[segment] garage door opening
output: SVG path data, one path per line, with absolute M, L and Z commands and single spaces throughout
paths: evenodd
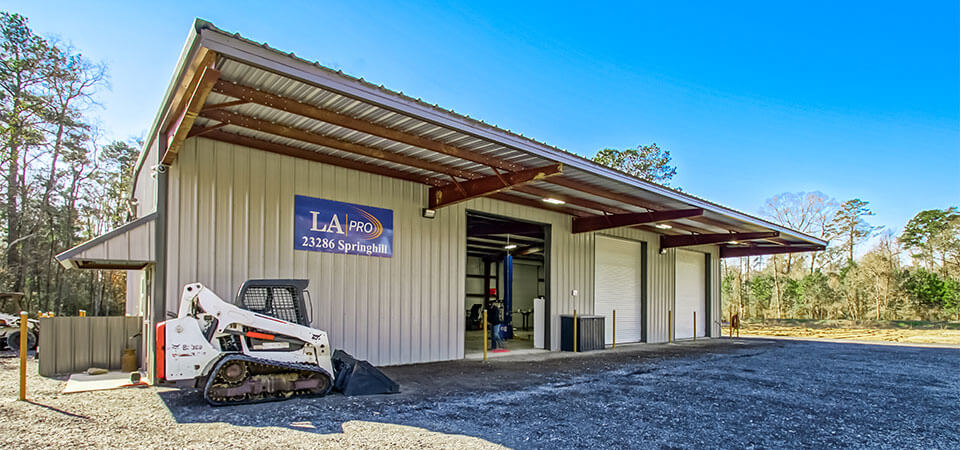
M 678 250 L 676 260 L 676 288 L 674 325 L 675 339 L 680 340 L 706 336 L 707 324 L 709 320 L 707 312 L 707 262 L 704 253 L 682 250 Z
M 490 335 L 493 327 L 488 325 L 487 336 L 483 330 L 483 311 L 487 310 L 490 322 L 502 324 L 503 347 L 496 353 L 505 353 L 538 348 L 548 348 L 546 317 L 549 317 L 547 294 L 549 268 L 546 255 L 549 238 L 549 226 L 541 224 L 470 212 L 467 216 L 467 252 L 464 308 L 465 320 L 465 355 L 482 352 L 485 339 L 491 349 Z
M 646 281 L 645 277 L 646 251 L 646 244 L 642 242 L 598 235 L 596 239 L 595 288 L 595 314 L 605 316 L 605 345 L 613 345 L 614 338 L 613 311 L 616 310 L 616 343 L 646 342 Z

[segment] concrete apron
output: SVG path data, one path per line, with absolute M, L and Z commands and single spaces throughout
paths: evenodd
M 488 352 L 487 360 L 496 359 L 500 362 L 530 362 L 570 358 L 576 358 L 615 353 L 652 353 L 680 347 L 686 347 L 693 348 L 721 344 L 738 343 L 739 339 L 730 340 L 729 338 L 714 338 L 698 337 L 696 341 L 690 339 L 677 342 L 653 344 L 647 343 L 633 343 L 617 344 L 616 348 L 608 346 L 603 350 L 599 350 L 584 352 L 571 352 L 553 351 L 542 349 L 531 349 L 513 350 L 509 352 L 498 353 Z M 471 352 L 464 355 L 464 360 L 483 360 L 483 352 Z

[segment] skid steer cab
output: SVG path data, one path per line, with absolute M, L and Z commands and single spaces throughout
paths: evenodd
M 249 280 L 239 289 L 236 304 L 228 303 L 200 283 L 187 284 L 182 291 L 177 318 L 157 324 L 157 371 L 163 384 L 201 388 L 206 402 L 216 406 L 282 400 L 294 397 L 327 395 L 335 385 L 346 394 L 348 385 L 362 387 L 361 394 L 399 393 L 398 385 L 364 361 L 357 361 L 340 351 L 334 356 L 325 332 L 310 327 L 304 300 L 308 280 Z

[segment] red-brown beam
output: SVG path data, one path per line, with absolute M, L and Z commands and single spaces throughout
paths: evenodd
M 214 84 L 219 79 L 220 73 L 210 65 L 201 69 L 194 91 L 187 97 L 186 106 L 162 136 L 167 140 L 167 148 L 161 160 L 165 164 L 171 164 L 178 153 L 181 146 L 188 136 L 190 130 Z
M 222 81 L 213 88 L 216 92 L 250 102 L 317 120 L 368 134 L 437 152 L 505 170 L 516 171 L 526 169 L 521 165 L 504 161 L 498 158 L 462 149 L 427 138 L 382 126 L 366 121 L 266 92 L 231 82 Z
M 266 133 L 302 141 L 351 153 L 401 164 L 440 173 L 444 173 L 462 178 L 471 178 L 471 173 L 421 159 L 341 140 L 295 128 L 221 110 L 203 111 L 200 116 L 210 119 Z
M 679 235 L 668 236 L 664 235 L 660 235 L 660 248 L 663 249 L 677 247 L 724 243 L 736 241 L 744 241 L 777 237 L 780 232 L 773 231 L 771 232 L 731 233 L 705 234 Z
M 775 247 L 758 247 L 754 246 L 744 247 L 720 246 L 720 258 L 743 257 L 752 256 L 790 253 L 819 251 L 825 250 L 824 246 L 815 245 L 817 246 L 797 246 Z
M 453 186 L 434 187 L 430 189 L 429 197 L 429 208 L 434 209 L 446 206 L 499 192 L 517 186 L 562 173 L 562 164 L 552 164 L 551 165 L 519 171 L 489 176 L 465 181 Z
M 572 233 L 580 233 L 650 223 L 698 216 L 703 214 L 703 210 L 698 208 L 693 209 L 672 210 L 638 213 L 631 213 L 572 218 Z
M 218 130 L 214 130 L 202 135 L 207 138 L 219 141 L 253 148 L 277 154 L 284 155 L 346 168 L 433 186 L 441 186 L 447 183 L 431 177 L 423 176 L 379 166 L 329 155 L 305 149 L 267 141 Z

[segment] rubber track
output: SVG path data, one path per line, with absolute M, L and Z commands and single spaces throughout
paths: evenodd
M 204 399 L 212 406 L 223 406 L 249 404 L 261 403 L 275 401 L 285 400 L 296 397 L 302 397 L 323 396 L 329 393 L 333 386 L 334 379 L 327 371 L 315 365 L 296 363 L 289 363 L 252 357 L 241 354 L 231 354 L 224 357 L 216 364 L 211 372 L 203 392 Z M 236 360 L 241 360 L 246 363 L 250 363 L 293 370 L 315 372 L 327 377 L 328 381 L 328 386 L 327 390 L 321 393 L 313 394 L 295 394 L 291 397 L 279 396 L 267 396 L 260 398 L 250 400 L 221 402 L 213 399 L 209 396 L 209 391 L 213 385 L 216 379 L 216 375 L 224 364 Z

